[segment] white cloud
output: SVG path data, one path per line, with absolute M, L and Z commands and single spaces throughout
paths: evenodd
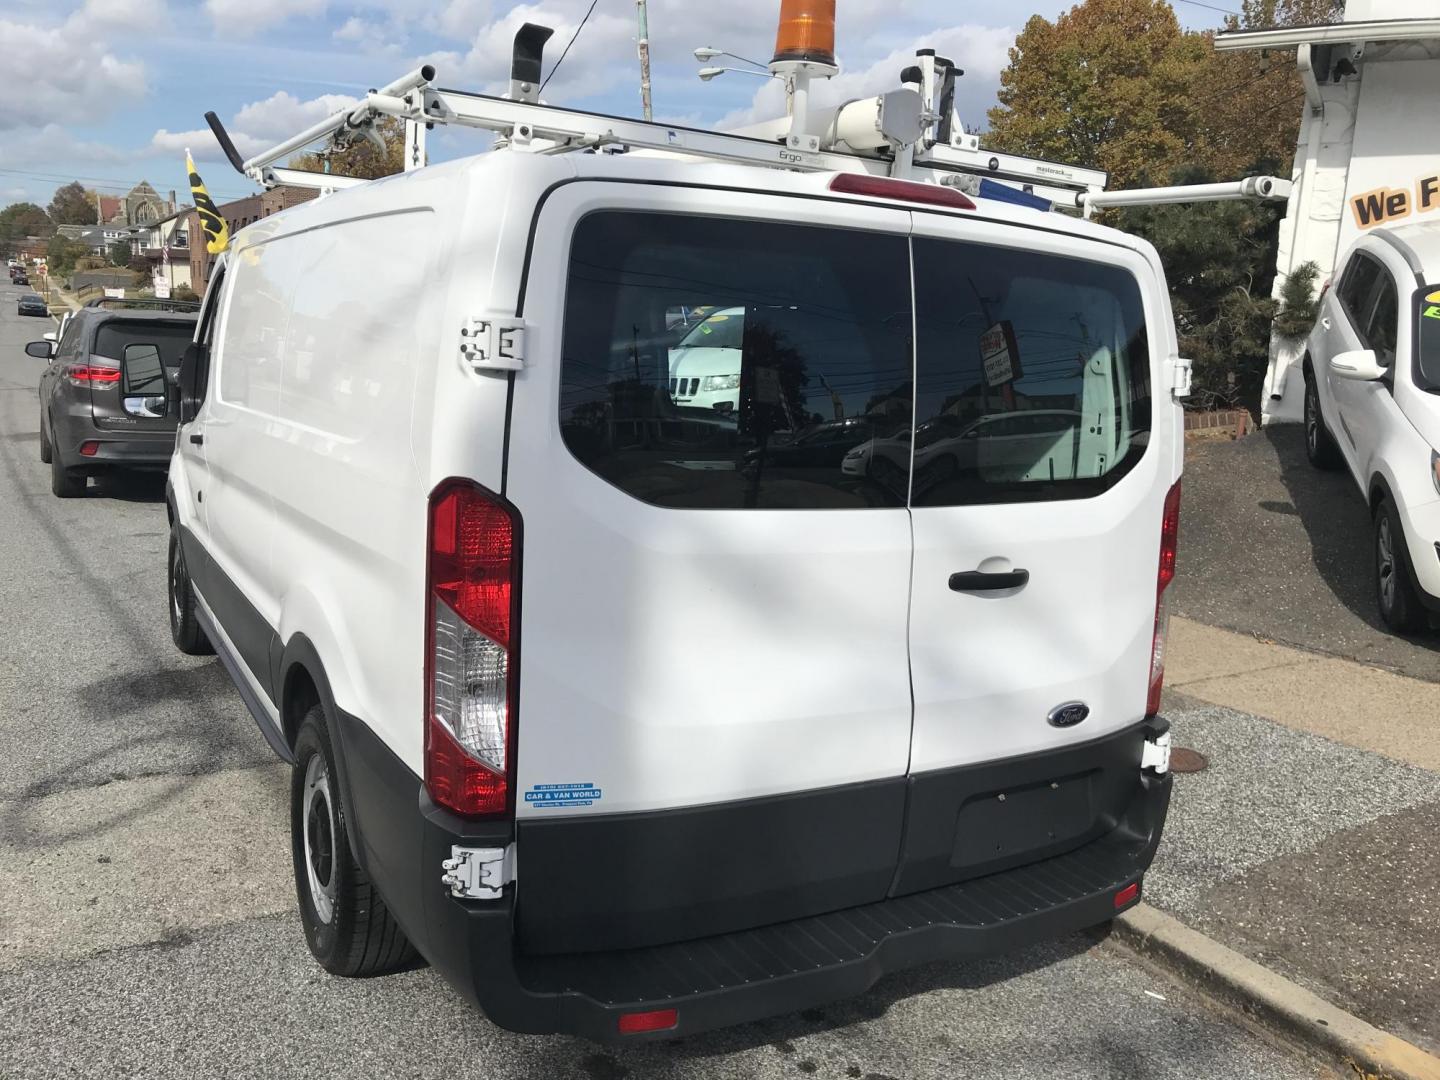
M 270 138 L 273 142 L 291 136 L 341 110 L 356 105 L 356 99 L 345 95 L 327 94 L 303 101 L 284 91 L 279 91 L 267 99 L 243 106 L 233 117 L 233 129 L 258 138 Z
M 0 82 L 0 131 L 40 127 L 57 122 L 72 123 L 78 118 L 97 120 L 144 97 L 148 88 L 145 64 L 137 60 L 122 60 L 104 46 L 104 35 L 92 33 L 83 10 L 61 25 L 50 26 L 0 19 L 0 57 L 4 57 L 5 73 Z
M 325 14 L 328 0 L 205 0 L 205 6 L 219 34 L 240 37 L 250 37 L 260 30 L 295 17 L 311 17 Z
M 82 8 L 70 17 L 68 21 L 76 32 L 115 34 L 154 32 L 165 26 L 170 18 L 165 0 L 86 0 Z
M 158 130 L 152 137 L 148 150 L 157 155 L 180 157 L 189 149 L 197 160 L 224 162 L 228 161 L 209 127 L 181 132 L 171 132 L 165 129 Z M 248 158 L 273 145 L 276 140 L 258 139 L 243 132 L 229 131 L 231 138 L 242 158 Z
M 938 54 L 952 60 L 964 73 L 956 85 L 956 108 L 963 120 L 972 125 L 983 125 L 985 109 L 993 102 L 1000 72 L 1008 61 L 1008 49 L 1015 37 L 1011 29 L 963 25 L 932 31 L 864 67 L 845 71 L 832 79 L 811 83 L 811 101 L 817 106 L 831 106 L 853 98 L 866 97 L 898 86 L 901 69 L 914 63 L 917 48 L 934 48 Z M 727 114 L 716 126 L 725 130 L 784 115 L 784 90 L 779 80 L 766 80 L 755 94 L 749 106 Z
M 115 147 L 105 144 L 77 139 L 68 129 L 55 122 L 40 127 L 10 131 L 5 137 L 4 164 L 12 165 L 46 164 L 57 161 L 72 163 L 111 163 L 125 161 L 129 155 Z

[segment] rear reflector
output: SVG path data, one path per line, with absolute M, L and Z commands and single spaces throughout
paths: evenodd
M 831 191 L 840 194 L 851 194 L 898 200 L 963 209 L 975 209 L 975 203 L 960 191 L 936 184 L 928 184 L 855 173 L 840 173 L 832 180 L 829 186 Z
M 83 456 L 91 457 L 97 454 L 100 443 L 97 441 L 84 441 L 79 448 L 79 453 Z
M 1117 892 L 1114 896 L 1114 906 L 1116 910 L 1123 908 L 1137 899 L 1140 891 L 1140 886 L 1139 882 L 1134 882 Z
M 1165 647 L 1168 636 L 1169 610 L 1166 589 L 1175 577 L 1178 546 L 1178 527 L 1180 507 L 1181 483 L 1178 479 L 1166 495 L 1162 516 L 1162 530 L 1157 578 L 1157 593 L 1147 699 L 1146 716 L 1155 716 L 1159 711 L 1163 687 Z
M 618 1019 L 618 1029 L 621 1034 L 633 1034 L 674 1029 L 678 1024 L 678 1009 L 664 1009 L 653 1011 L 623 1014 Z
M 517 512 L 505 501 L 469 481 L 453 480 L 441 484 L 431 496 L 427 603 L 425 783 L 434 802 L 464 816 L 491 816 L 505 813 L 510 805 L 515 725 L 520 521 Z

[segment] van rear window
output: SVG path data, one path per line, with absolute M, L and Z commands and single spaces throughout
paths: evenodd
M 572 241 L 563 342 L 561 422 L 565 445 L 587 467 L 639 499 L 668 507 L 809 509 L 904 505 L 906 492 L 911 418 L 911 307 L 907 240 L 901 236 L 763 222 L 615 211 L 592 214 L 578 225 Z M 890 449 L 892 469 L 871 470 L 856 463 L 881 444 Z
M 1132 468 L 1148 444 L 1151 416 L 1148 342 L 1139 288 L 1133 276 L 1120 267 L 1026 250 L 917 238 L 914 243 L 917 320 L 917 395 L 912 506 L 934 506 L 1083 497 L 1106 489 Z

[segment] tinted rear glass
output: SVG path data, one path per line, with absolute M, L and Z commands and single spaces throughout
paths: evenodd
M 560 410 L 563 439 L 572 453 L 592 470 L 637 498 L 662 506 L 722 508 L 832 508 L 904 505 L 911 420 L 911 312 L 907 242 L 899 236 L 762 222 L 616 211 L 591 214 L 574 231 L 567 287 Z
M 123 360 L 126 345 L 143 344 L 154 345 L 159 351 L 161 360 L 165 367 L 178 367 L 185 349 L 191 342 L 194 332 L 194 323 L 171 322 L 107 321 L 97 331 L 93 351 L 96 355 L 118 361 Z
M 1150 430 L 1149 352 L 1141 297 L 1134 277 L 1118 267 L 1029 251 L 918 238 L 914 243 L 917 320 L 916 440 L 911 501 L 916 506 L 1069 498 L 1096 493 L 1110 486 L 1142 456 Z
M 1433 284 L 1421 288 L 1418 293 L 1419 312 L 1417 336 L 1416 380 L 1421 389 L 1440 392 L 1440 284 Z

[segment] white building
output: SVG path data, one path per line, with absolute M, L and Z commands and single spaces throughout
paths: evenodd
M 1292 176 L 1294 186 L 1280 231 L 1275 296 L 1291 269 L 1309 260 L 1319 264 L 1322 282 L 1328 279 L 1339 256 L 1359 232 L 1383 223 L 1413 222 L 1431 216 L 1440 223 L 1440 0 L 1347 0 L 1344 22 L 1327 26 L 1238 31 L 1216 35 L 1216 49 L 1297 49 L 1296 62 L 1307 92 Z M 1265 422 L 1301 420 L 1304 381 L 1299 374 L 1303 345 L 1272 340 L 1269 371 L 1261 401 Z

